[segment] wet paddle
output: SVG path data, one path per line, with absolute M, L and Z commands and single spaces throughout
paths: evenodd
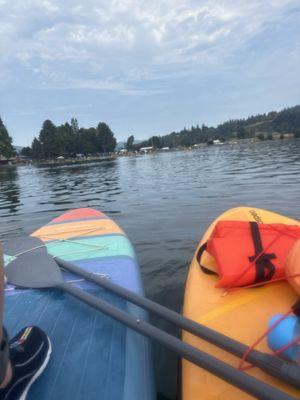
M 17 286 L 29 288 L 55 288 L 63 290 L 101 312 L 113 318 L 143 335 L 157 341 L 187 360 L 205 369 L 231 384 L 237 387 L 255 397 L 264 400 L 292 400 L 291 396 L 244 373 L 208 354 L 203 352 L 142 320 L 137 319 L 131 315 L 70 284 L 66 283 L 58 266 L 54 260 L 49 257 L 44 246 L 38 241 L 32 242 L 29 250 L 25 238 L 20 247 L 16 246 L 19 255 L 6 266 L 6 275 L 9 282 Z M 16 255 L 16 251 L 12 252 L 7 250 L 7 246 L 5 246 L 6 254 Z M 34 251 L 31 247 L 35 247 Z

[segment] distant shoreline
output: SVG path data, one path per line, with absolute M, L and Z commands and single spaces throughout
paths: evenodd
M 97 162 L 111 161 L 116 159 L 118 155 L 113 155 L 109 156 L 98 157 L 74 158 L 55 159 L 39 160 L 23 160 L 11 161 L 6 164 L 0 164 L 0 169 L 3 167 L 8 168 L 6 167 L 23 166 L 27 165 L 42 166 L 46 166 L 69 165 L 75 165 L 92 163 Z
M 110 161 L 116 159 L 118 155 L 112 155 L 108 156 L 102 156 L 104 157 L 98 156 L 92 156 L 84 158 L 74 158 L 56 159 L 50 160 L 52 159 L 46 160 L 32 161 L 31 163 L 32 165 L 43 166 L 62 165 L 83 164 L 91 163 L 96 162 Z
M 266 138 L 262 140 L 257 137 L 241 139 L 236 138 L 222 142 L 218 141 L 215 141 L 219 143 L 213 143 L 209 144 L 204 142 L 188 146 L 181 146 L 169 148 L 168 150 L 158 148 L 154 148 L 145 152 L 137 151 L 130 151 L 119 153 L 118 157 L 128 157 L 141 156 L 147 154 L 159 154 L 171 152 L 184 151 L 190 151 L 202 148 L 218 147 L 225 146 L 234 146 L 246 144 L 251 144 L 280 141 L 284 141 L 296 139 L 293 134 L 284 134 L 283 138 L 280 137 L 280 134 L 274 133 L 271 140 Z
M 228 146 L 235 146 L 245 144 L 256 144 L 262 142 L 262 143 L 276 141 L 284 141 L 294 139 L 294 134 L 285 134 L 282 140 L 278 134 L 273 134 L 273 139 L 269 139 L 261 140 L 258 138 L 235 139 L 210 145 L 206 143 L 201 143 L 189 146 L 183 146 L 171 148 L 167 150 L 156 148 L 154 148 L 150 151 L 145 153 L 137 151 L 128 151 L 125 153 L 116 152 L 113 154 L 105 156 L 94 156 L 70 158 L 56 159 L 34 160 L 18 159 L 20 160 L 10 160 L 5 163 L 0 163 L 0 169 L 9 167 L 29 165 L 40 166 L 74 165 L 87 164 L 96 162 L 111 161 L 121 157 L 139 157 L 148 154 L 158 154 L 181 151 L 192 151 L 200 148 Z

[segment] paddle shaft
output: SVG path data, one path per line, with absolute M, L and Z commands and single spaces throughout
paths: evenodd
M 161 305 L 124 288 L 85 270 L 61 259 L 55 258 L 59 266 L 90 281 L 95 283 L 100 286 L 113 292 L 125 299 L 147 310 L 152 312 L 170 322 L 200 338 L 209 342 L 225 350 L 238 357 L 243 357 L 248 348 L 245 344 L 230 338 L 216 331 L 187 318 Z M 252 350 L 247 357 L 247 361 L 258 367 L 265 372 L 277 378 L 280 378 L 293 385 L 300 388 L 300 368 L 297 366 L 271 355 L 254 350 Z
M 74 286 L 67 283 L 61 283 L 55 287 L 63 290 L 101 312 L 113 318 L 137 332 L 158 342 L 176 353 L 180 356 L 212 373 L 222 379 L 255 397 L 262 400 L 294 400 L 291 396 L 277 389 L 258 380 L 257 379 L 238 370 L 210 355 L 203 352 L 142 320 L 136 318 L 100 299 Z

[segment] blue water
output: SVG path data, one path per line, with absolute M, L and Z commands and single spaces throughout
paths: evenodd
M 42 167 L 28 166 L 0 169 L 0 239 L 8 238 L 29 233 L 68 209 L 88 206 L 102 210 L 114 219 L 126 232 L 134 245 L 141 267 L 147 296 L 175 310 L 181 310 L 184 284 L 191 258 L 201 236 L 210 222 L 226 209 L 242 205 L 248 205 L 269 209 L 296 218 L 300 217 L 300 140 L 285 140 L 246 144 L 206 147 L 191 151 L 166 153 L 130 158 L 121 158 L 108 162 L 81 165 Z M 168 398 L 175 398 L 177 387 L 177 357 L 155 344 L 155 365 L 158 391 Z M 162 321 L 153 318 L 154 323 L 174 334 L 178 334 L 177 330 Z

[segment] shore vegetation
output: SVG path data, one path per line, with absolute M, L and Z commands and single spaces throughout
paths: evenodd
M 253 139 L 262 140 L 283 139 L 287 137 L 300 138 L 300 105 L 278 111 L 272 111 L 268 113 L 254 115 L 247 118 L 229 120 L 215 127 L 204 125 L 198 125 L 162 136 L 155 135 L 146 140 L 136 142 L 134 135 L 130 135 L 124 145 L 125 151 L 134 153 L 142 149 L 181 149 L 193 147 L 204 144 L 211 144 Z M 44 121 L 38 136 L 33 139 L 31 146 L 24 147 L 21 152 L 22 156 L 34 160 L 55 160 L 59 158 L 78 158 L 91 156 L 106 155 L 115 151 L 117 142 L 113 132 L 105 122 L 101 122 L 95 127 L 84 128 L 79 126 L 76 118 L 72 118 L 71 121 L 57 126 L 49 119 Z M 4 161 L 9 159 L 16 154 L 12 139 L 6 127 L 0 117 L 0 160 Z

